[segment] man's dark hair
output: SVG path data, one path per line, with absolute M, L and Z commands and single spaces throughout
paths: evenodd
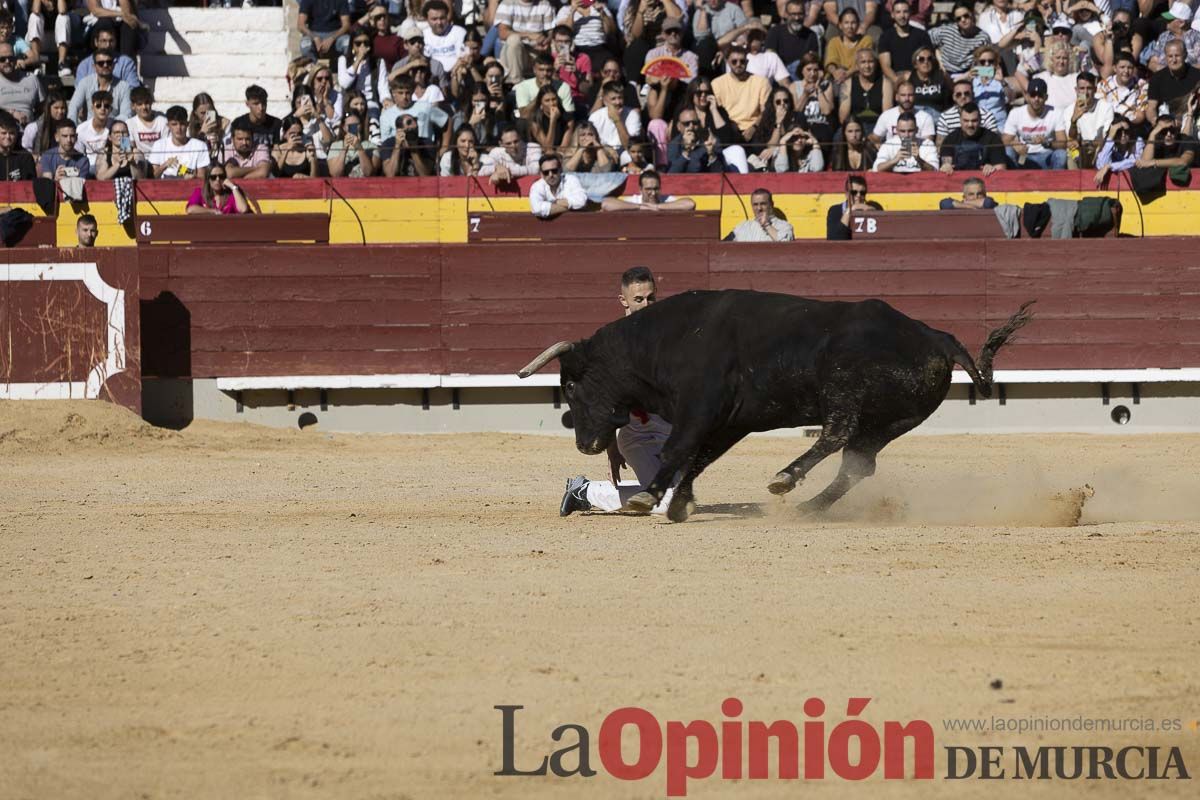
M 167 109 L 165 116 L 168 122 L 181 122 L 186 124 L 188 120 L 188 112 L 186 108 L 180 105 L 174 105 Z
M 865 189 L 867 186 L 867 181 L 864 175 L 853 174 L 848 176 L 845 182 L 845 190 L 849 191 L 852 185 L 862 185 Z
M 264 88 L 253 83 L 245 89 L 245 99 L 248 101 L 255 101 L 261 103 L 265 106 L 268 101 L 268 94 Z
M 97 221 L 94 215 L 88 213 L 80 215 L 77 219 L 77 226 L 83 223 L 88 223 L 94 225 L 98 225 Z
M 63 128 L 67 128 L 76 129 L 76 123 L 68 117 L 58 121 L 54 128 L 56 133 Z
M 755 196 L 761 195 L 765 195 L 767 199 L 773 203 L 773 197 L 771 192 L 765 188 L 759 187 L 752 191 L 751 198 Z
M 574 39 L 574 34 L 573 30 L 570 26 L 564 25 L 556 25 L 552 31 L 552 36 L 557 35 L 562 35 Z
M 112 93 L 107 90 L 97 90 L 91 95 L 90 102 L 93 105 L 99 102 L 107 101 L 111 105 L 114 100 Z
M 621 277 L 621 287 L 624 288 L 635 283 L 647 283 L 656 284 L 655 278 L 652 272 L 648 267 L 642 266 L 635 266 L 626 270 Z
M 403 74 L 392 79 L 389 83 L 389 91 L 400 89 L 407 89 L 411 91 L 415 90 L 415 82 L 411 75 Z
M 916 124 L 916 118 L 914 113 L 909 112 L 905 112 L 898 115 L 896 122 L 898 123 L 904 121 L 910 121 Z
M 553 162 L 558 162 L 561 169 L 561 157 L 552 153 L 544 153 L 539 159 L 539 172 L 546 163 Z
M 658 172 L 652 169 L 648 169 L 639 174 L 638 179 L 639 188 L 647 178 L 652 178 L 660 181 L 660 187 L 661 185 L 661 177 Z
M 955 14 L 960 9 L 965 9 L 971 13 L 974 18 L 975 14 L 974 3 L 969 0 L 956 0 L 952 10 Z
M 5 24 L 11 27 L 14 26 L 14 18 L 11 12 L 6 8 L 0 8 L 0 26 Z
M 511 131 L 516 132 L 521 140 L 525 141 L 526 137 L 521 134 L 521 130 L 514 123 L 504 123 L 499 129 L 497 136 L 497 141 L 503 138 L 504 135 Z
M 439 10 L 443 11 L 449 15 L 451 14 L 449 5 L 442 0 L 429 0 L 424 5 L 422 11 L 426 16 L 430 10 Z
M 602 96 L 612 93 L 618 93 L 624 95 L 624 87 L 619 81 L 608 81 L 603 84 L 601 91 Z
M 971 113 L 981 113 L 979 105 L 973 101 L 963 105 L 960 110 L 960 119 L 962 114 Z
M 1124 50 L 1117 54 L 1114 59 L 1114 64 L 1126 61 L 1135 65 L 1136 66 L 1138 62 L 1136 57 L 1128 50 Z
M 18 141 L 14 144 L 19 145 L 19 141 L 21 130 L 21 126 L 11 114 L 6 113 L 0 117 L 0 129 L 9 131 L 18 136 Z
M 1090 72 L 1082 71 L 1077 74 L 1077 80 L 1084 80 L 1093 85 L 1098 85 L 1098 79 L 1096 75 Z
M 548 66 L 552 68 L 554 65 L 554 60 L 548 53 L 538 53 L 534 59 L 534 64 L 537 66 Z
M 253 135 L 254 131 L 252 125 L 246 120 L 240 117 L 234 119 L 230 126 L 231 134 L 237 132 L 245 132 Z
M 148 103 L 153 104 L 154 100 L 153 93 L 146 87 L 140 86 L 130 90 L 130 104 Z
M 953 81 L 953 86 L 956 87 L 960 85 L 964 85 L 972 88 L 973 92 L 973 81 L 971 78 L 967 78 L 963 77 L 965 78 L 960 78 Z

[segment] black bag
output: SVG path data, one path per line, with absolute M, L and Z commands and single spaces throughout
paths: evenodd
M 1166 169 L 1159 167 L 1134 167 L 1129 170 L 1129 178 L 1133 192 L 1139 195 L 1154 194 L 1165 190 L 1166 174 Z
M 13 247 L 21 240 L 32 227 L 34 219 L 32 215 L 23 209 L 16 208 L 0 215 L 0 235 L 3 239 L 5 247 Z

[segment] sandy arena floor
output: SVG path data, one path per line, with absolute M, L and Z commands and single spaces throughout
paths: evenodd
M 501 764 L 501 704 L 521 704 L 516 733 L 517 765 L 527 768 L 555 749 L 549 731 L 565 722 L 589 729 L 593 769 L 601 721 L 619 706 L 639 705 L 667 719 L 722 721 L 721 700 L 739 696 L 747 719 L 804 721 L 804 699 L 824 698 L 826 732 L 843 719 L 847 697 L 869 697 L 868 721 L 927 719 L 934 727 L 938 756 L 934 781 L 690 781 L 688 797 L 942 797 L 1198 796 L 1200 732 L 1187 724 L 1199 717 L 1200 436 L 908 438 L 883 452 L 878 475 L 858 487 L 830 520 L 802 520 L 788 509 L 826 484 L 837 463 L 831 460 L 783 505 L 769 498 L 765 481 L 808 444 L 802 439 L 755 439 L 738 446 L 696 483 L 701 509 L 688 523 L 601 515 L 556 516 L 564 478 L 579 471 L 601 476 L 604 459 L 580 456 L 569 439 L 504 435 L 362 437 L 198 423 L 181 433 L 151 429 L 123 411 L 98 404 L 0 404 L 0 798 L 653 798 L 665 796 L 665 768 L 645 780 L 494 777 Z M 1194 781 L 946 781 L 944 747 L 954 745 L 1152 745 L 1180 747 Z M 1105 733 L 951 733 L 944 718 L 1180 719 L 1181 731 Z

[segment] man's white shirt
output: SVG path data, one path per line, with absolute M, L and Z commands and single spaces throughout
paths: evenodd
M 539 217 L 548 217 L 554 202 L 559 199 L 566 199 L 570 210 L 581 210 L 587 203 L 588 197 L 577 177 L 570 174 L 563 174 L 556 190 L 551 188 L 544 179 L 540 179 L 533 184 L 530 195 L 530 205 L 532 213 Z
M 937 169 L 938 163 L 938 157 L 936 145 L 928 139 L 923 139 L 919 145 L 917 156 L 908 156 L 899 161 L 890 171 L 897 173 L 909 173 L 918 172 L 922 169 L 917 159 L 918 157 L 933 169 Z M 872 169 L 878 173 L 880 165 L 897 157 L 902 149 L 901 139 L 897 136 L 892 136 L 881 145 L 875 162 Z

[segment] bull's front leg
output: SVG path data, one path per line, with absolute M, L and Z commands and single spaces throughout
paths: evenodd
M 706 435 L 707 428 L 687 423 L 673 425 L 673 429 L 664 446 L 661 457 L 662 465 L 656 475 L 645 489 L 632 497 L 626 503 L 625 510 L 641 514 L 649 514 L 652 509 L 660 503 L 663 497 L 681 471 L 689 470 Z

